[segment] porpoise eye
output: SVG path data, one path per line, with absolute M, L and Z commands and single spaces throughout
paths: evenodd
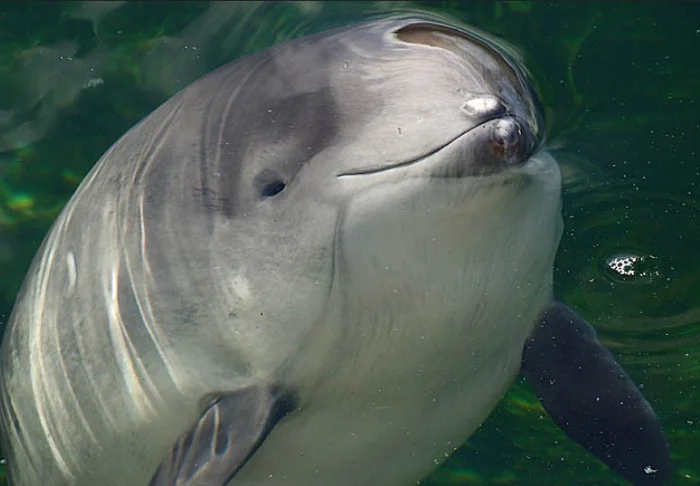
M 262 187 L 261 192 L 261 198 L 264 199 L 275 196 L 280 193 L 285 189 L 286 185 L 284 181 L 277 179 L 265 183 Z
M 253 184 L 255 189 L 259 192 L 261 199 L 266 199 L 280 194 L 286 187 L 286 183 L 280 175 L 276 171 L 268 169 L 264 169 L 255 176 Z

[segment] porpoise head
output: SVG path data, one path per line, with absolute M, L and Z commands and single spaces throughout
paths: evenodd
M 498 308 L 514 284 L 532 286 L 521 298 L 531 298 L 533 310 L 548 297 L 553 259 L 559 236 L 559 172 L 552 158 L 540 151 L 544 135 L 540 105 L 523 70 L 498 43 L 478 33 L 440 21 L 402 18 L 373 22 L 292 41 L 224 66 L 191 86 L 169 103 L 168 150 L 157 156 L 178 154 L 182 169 L 177 178 L 165 174 L 155 164 L 148 178 L 163 193 L 180 194 L 179 203 L 170 198 L 166 210 L 146 201 L 146 209 L 178 215 L 177 242 L 188 255 L 186 270 L 207 300 L 207 316 L 216 316 L 216 342 L 236 344 L 240 368 L 256 376 L 276 373 L 311 340 L 318 350 L 338 349 L 329 343 L 353 331 L 382 336 L 382 327 L 412 314 L 411 320 L 453 325 L 470 320 L 478 308 Z M 450 333 L 436 324 L 433 332 L 442 340 Z M 210 291 L 221 297 L 211 305 Z M 181 291 L 184 300 L 193 292 Z M 313 363 L 325 362 L 311 355 Z

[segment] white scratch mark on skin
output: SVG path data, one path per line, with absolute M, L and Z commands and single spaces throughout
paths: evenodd
M 74 292 L 77 278 L 76 265 L 75 258 L 73 252 L 69 252 L 66 256 L 66 261 L 68 272 L 68 293 L 71 294 Z
M 142 415 L 155 414 L 155 410 L 145 391 L 145 387 L 154 389 L 153 385 L 148 378 L 146 370 L 130 337 L 124 328 L 119 305 L 118 287 L 119 283 L 118 263 L 112 267 L 110 274 L 110 281 L 105 293 L 106 303 L 109 319 L 109 332 L 115 351 L 115 355 L 123 378 L 129 391 L 129 395 Z M 145 377 L 143 384 L 141 377 Z
M 250 297 L 250 290 L 249 286 L 248 281 L 243 275 L 238 274 L 233 277 L 231 284 L 232 284 L 232 289 L 234 292 L 242 301 L 247 301 Z
M 44 330 L 46 326 L 36 326 L 30 344 L 30 360 L 34 363 L 31 367 L 31 380 L 33 392 L 36 397 L 37 414 L 47 442 L 57 465 L 64 477 L 73 479 L 74 475 L 61 451 L 59 440 L 55 435 L 49 419 L 57 420 L 49 397 L 55 392 L 56 382 L 49 376 L 53 367 L 51 361 L 51 355 L 43 352 Z M 53 267 L 52 263 L 55 259 L 57 246 L 56 241 L 61 231 L 57 231 L 51 236 L 47 246 L 47 254 L 45 258 L 45 264 L 41 266 L 37 280 L 36 290 L 37 294 L 37 302 L 41 303 L 36 309 L 35 322 L 45 322 L 45 304 L 47 300 L 47 292 L 50 280 L 50 272 Z
M 170 378 L 180 392 L 184 392 L 185 386 L 177 372 L 178 367 L 170 343 L 169 336 L 163 332 L 162 327 L 156 318 L 149 296 L 140 290 L 139 282 L 152 282 L 154 278 L 148 255 L 147 230 L 143 195 L 138 201 L 138 217 L 140 225 L 140 253 L 136 259 L 136 263 L 132 263 L 129 253 L 125 254 L 127 273 L 131 286 L 134 291 L 134 297 L 143 323 Z M 140 271 L 141 275 L 135 275 L 135 271 Z

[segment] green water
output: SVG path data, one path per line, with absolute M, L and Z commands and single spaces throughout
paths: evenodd
M 557 150 L 566 177 L 564 215 L 566 227 L 555 274 L 557 293 L 596 326 L 604 343 L 612 349 L 655 407 L 670 437 L 674 468 L 672 485 L 700 484 L 700 391 L 700 128 L 700 5 L 673 3 L 422 2 L 430 8 L 497 35 L 522 50 L 546 107 L 549 141 Z M 84 174 L 114 140 L 164 100 L 207 71 L 238 56 L 292 37 L 362 19 L 379 11 L 421 7 L 413 2 L 244 4 L 175 3 L 1 3 L 0 10 L 0 323 L 7 319 L 20 281 L 45 232 Z M 479 432 L 424 484 L 428 485 L 487 484 L 541 485 L 624 484 L 555 428 L 542 411 L 527 385 L 519 382 Z M 630 264 L 623 274 L 612 268 L 619 257 L 628 257 Z

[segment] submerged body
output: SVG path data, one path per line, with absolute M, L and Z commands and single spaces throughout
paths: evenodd
M 537 103 L 522 70 L 491 41 L 452 26 L 420 19 L 391 19 L 333 31 L 275 47 L 226 66 L 191 85 L 127 133 L 101 159 L 56 221 L 27 277 L 2 344 L 0 416 L 13 485 L 176 484 L 406 486 L 423 478 L 467 439 L 492 410 L 520 370 L 523 346 L 551 300 L 553 261 L 561 232 L 559 171 L 553 158 L 538 149 L 542 128 Z

